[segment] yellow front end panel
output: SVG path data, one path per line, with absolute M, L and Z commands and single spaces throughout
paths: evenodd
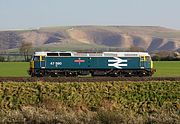
M 153 61 L 151 61 L 151 68 L 153 68 Z
M 30 66 L 33 70 L 34 66 L 34 61 L 31 61 L 30 64 Z
M 42 61 L 42 56 L 40 56 L 40 61 Z

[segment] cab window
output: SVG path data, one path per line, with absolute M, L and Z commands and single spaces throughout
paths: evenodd
M 140 57 L 140 61 L 144 61 L 144 57 L 142 57 L 144 56 Z
M 34 60 L 33 58 L 34 61 L 39 61 L 40 59 L 40 57 L 38 56 L 34 56 Z
M 145 57 L 146 61 L 151 61 L 151 60 L 150 56 L 147 56 Z

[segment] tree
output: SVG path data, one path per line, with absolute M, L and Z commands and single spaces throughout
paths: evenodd
M 21 54 L 24 56 L 25 61 L 29 61 L 29 55 L 33 52 L 32 47 L 32 43 L 28 42 L 22 42 L 22 43 L 19 49 Z
M 0 57 L 0 62 L 4 62 L 5 61 L 5 57 L 1 56 Z

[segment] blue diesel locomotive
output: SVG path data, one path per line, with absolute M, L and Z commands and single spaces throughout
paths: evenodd
M 37 76 L 74 76 L 83 75 L 102 76 L 152 76 L 154 72 L 155 69 L 153 69 L 153 63 L 149 54 L 145 52 L 114 52 L 92 53 L 87 53 L 67 52 L 35 52 L 30 63 L 29 73 L 32 77 Z

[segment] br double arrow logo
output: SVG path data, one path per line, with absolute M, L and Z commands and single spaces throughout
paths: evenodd
M 111 66 L 119 69 L 123 69 L 121 68 L 127 66 L 127 64 L 126 64 L 121 64 L 126 62 L 127 63 L 127 61 L 128 60 L 124 60 L 120 58 L 116 57 L 113 58 L 115 59 L 109 60 L 108 59 L 109 64 L 108 62 L 108 66 Z

